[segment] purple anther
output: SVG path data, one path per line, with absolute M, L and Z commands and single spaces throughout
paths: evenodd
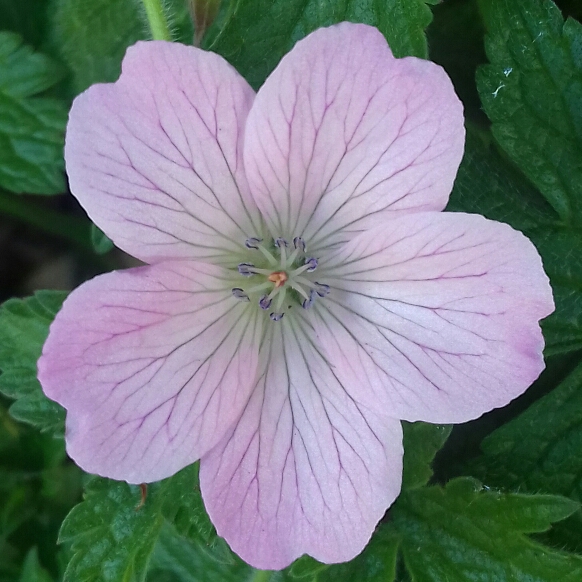
M 311 289 L 309 295 L 309 299 L 305 299 L 302 304 L 303 309 L 309 309 L 313 304 L 317 295 L 315 289 Z
M 262 241 L 262 239 L 252 237 L 245 240 L 245 246 L 250 249 L 258 249 L 260 244 Z
M 294 237 L 293 242 L 295 249 L 299 249 L 300 251 L 305 252 L 306 245 L 304 239 L 301 237 Z
M 259 306 L 264 310 L 267 310 L 270 306 L 272 301 L 271 298 L 270 299 L 268 295 L 264 295 L 260 298 L 259 302 Z
M 253 275 L 254 273 L 253 269 L 255 268 L 253 264 L 247 263 L 240 263 L 238 266 L 238 271 L 241 275 L 246 276 L 248 277 Z
M 308 265 L 307 272 L 311 272 L 315 271 L 318 265 L 318 259 L 316 258 L 309 258 L 305 260 L 305 265 Z
M 245 293 L 243 289 L 239 288 L 232 288 L 232 293 L 235 298 L 246 302 L 250 301 L 249 296 Z
M 275 312 L 269 314 L 271 315 L 269 316 L 272 321 L 279 321 L 283 318 L 284 314 L 285 313 L 273 313 Z
M 279 237 L 275 239 L 274 244 L 279 248 L 284 247 L 288 247 L 288 242 L 283 238 Z
M 320 297 L 323 297 L 327 296 L 330 292 L 330 288 L 328 285 L 319 283 L 320 282 L 314 282 L 315 286 L 315 290 Z

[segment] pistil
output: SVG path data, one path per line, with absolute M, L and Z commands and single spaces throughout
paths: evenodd
M 288 280 L 288 276 L 286 272 L 282 271 L 277 271 L 272 273 L 267 277 L 268 281 L 274 283 L 275 288 L 279 288 L 283 286 Z

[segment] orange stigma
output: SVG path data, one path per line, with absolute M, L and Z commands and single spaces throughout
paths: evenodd
M 269 281 L 275 284 L 275 288 L 279 288 L 283 286 L 288 279 L 287 274 L 283 271 L 278 271 L 271 273 L 268 277 Z

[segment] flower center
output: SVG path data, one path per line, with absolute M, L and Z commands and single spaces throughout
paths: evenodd
M 246 248 L 257 251 L 257 260 L 251 263 L 247 262 L 238 264 L 238 273 L 253 282 L 232 289 L 233 296 L 238 300 L 256 302 L 261 309 L 269 312 L 270 320 L 280 321 L 288 310 L 292 308 L 294 302 L 300 304 L 305 309 L 310 308 L 317 297 L 325 297 L 329 292 L 329 286 L 314 280 L 312 275 L 318 267 L 318 259 L 306 256 L 306 246 L 302 237 L 294 237 L 292 246 L 284 239 L 280 237 L 273 240 L 271 245 L 264 245 L 261 238 L 248 238 L 245 243 Z
M 283 271 L 277 271 L 272 273 L 268 276 L 268 280 L 274 284 L 276 288 L 283 286 L 288 279 L 287 274 Z

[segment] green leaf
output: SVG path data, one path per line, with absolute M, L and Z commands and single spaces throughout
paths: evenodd
M 157 579 L 153 572 L 161 570 L 172 574 L 171 580 L 185 582 L 197 582 L 201 580 L 200 573 L 204 572 L 204 579 L 225 582 L 238 582 L 242 580 L 249 579 L 253 569 L 240 560 L 229 564 L 217 561 L 206 552 L 202 546 L 194 543 L 186 537 L 179 534 L 176 528 L 169 523 L 165 523 L 162 528 L 151 559 L 150 567 L 152 574 L 148 577 L 148 581 Z
M 52 580 L 48 573 L 43 569 L 39 562 L 36 548 L 32 548 L 26 556 L 23 566 L 21 576 L 19 582 L 52 582 Z
M 63 523 L 59 538 L 60 542 L 71 542 L 73 555 L 66 571 L 65 582 L 111 582 L 143 580 L 151 554 L 165 523 L 166 539 L 161 541 L 155 568 L 167 566 L 164 556 L 171 552 L 184 553 L 184 547 L 190 546 L 190 556 L 182 558 L 188 562 L 196 560 L 201 564 L 211 565 L 217 572 L 227 572 L 241 564 L 228 548 L 223 540 L 217 537 L 205 511 L 198 486 L 198 464 L 190 466 L 168 479 L 147 486 L 147 495 L 142 505 L 140 487 L 95 477 L 88 483 L 84 500 L 71 511 Z
M 426 0 L 331 0 L 324 2 L 317 0 L 233 0 L 229 14 L 221 31 L 207 47 L 225 57 L 249 82 L 253 87 L 258 88 L 284 55 L 291 49 L 296 42 L 317 28 L 344 21 L 360 22 L 376 26 L 386 37 L 396 56 L 414 55 L 421 57 L 427 57 L 427 46 L 424 30 L 430 23 L 432 16 Z
M 95 477 L 87 485 L 84 501 L 73 508 L 63 523 L 59 537 L 59 542 L 71 542 L 72 558 L 68 565 L 63 582 L 87 582 L 91 581 L 108 582 L 126 582 L 142 580 L 146 571 L 148 559 L 164 519 L 160 509 L 161 502 L 160 489 L 164 488 L 166 482 L 157 483 L 149 486 L 145 503 L 140 507 L 141 496 L 139 487 Z
M 235 564 L 236 558 L 224 540 L 217 536 L 215 529 L 210 520 L 205 509 L 198 483 L 198 464 L 194 464 L 175 475 L 169 481 L 166 495 L 171 499 L 162 506 L 162 511 L 167 520 L 173 524 L 177 532 L 187 538 L 211 558 L 218 562 L 231 565 Z
M 76 0 L 55 0 L 52 24 L 52 37 L 61 57 L 73 73 L 72 87 L 75 94 L 79 93 L 95 82 L 113 82 L 119 77 L 121 61 L 127 48 L 138 40 L 148 38 L 148 28 L 143 18 L 139 3 L 134 0 L 93 0 L 89 2 L 80 2 Z
M 478 131 L 470 125 L 467 130 L 465 153 L 458 172 L 446 211 L 479 213 L 490 219 L 508 223 L 515 228 L 522 231 L 529 231 L 543 227 L 560 228 L 561 221 L 550 205 L 545 201 L 536 188 L 502 158 L 493 144 L 489 133 Z
M 151 35 L 141 0 L 91 0 L 91 2 L 80 2 L 76 0 L 54 0 L 54 9 L 51 33 L 52 39 L 61 57 L 73 72 L 72 91 L 75 96 L 94 83 L 115 81 L 120 75 L 121 63 L 127 48 L 139 40 L 150 39 Z M 190 22 L 187 3 L 182 0 L 167 0 L 164 4 L 174 38 L 183 42 L 191 42 L 193 37 L 192 23 Z
M 444 488 L 439 486 L 414 489 L 403 493 L 391 511 L 387 526 L 398 541 L 405 565 L 414 581 L 421 582 L 511 581 L 516 582 L 574 582 L 582 579 L 582 558 L 553 550 L 535 542 L 524 534 L 546 531 L 553 522 L 564 519 L 579 507 L 572 501 L 558 496 L 504 494 L 486 490 L 473 479 L 462 478 L 453 480 Z
M 474 463 L 472 469 L 493 485 L 523 491 L 561 494 L 577 501 L 582 501 L 582 363 L 562 383 L 549 394 L 537 401 L 518 417 L 495 431 L 482 442 L 483 456 Z M 582 551 L 582 514 L 578 512 L 569 522 L 567 531 L 562 527 L 558 528 L 563 536 L 570 538 L 569 543 Z
M 420 422 L 411 423 L 403 422 L 404 440 L 403 490 L 420 487 L 427 484 L 432 475 L 431 464 L 436 454 L 443 447 L 453 427 L 449 425 L 437 425 Z
M 486 112 L 493 123 L 492 130 L 496 139 L 510 157 L 540 190 L 566 224 L 581 225 L 582 221 L 582 85 L 582 25 L 570 18 L 565 23 L 558 7 L 549 0 L 490 0 L 481 2 L 488 31 L 486 49 L 491 64 L 478 71 L 478 88 Z
M 307 578 L 312 579 L 318 575 L 322 570 L 326 570 L 331 567 L 318 561 L 307 555 L 304 555 L 293 563 L 288 569 L 289 575 L 293 578 Z
M 38 47 L 41 43 L 46 30 L 47 12 L 47 5 L 49 0 L 20 0 L 16 2 L 13 0 L 0 0 L 0 22 L 3 30 L 11 31 L 20 34 L 23 38 L 25 43 Z
M 3 481 L 11 485 L 11 487 L 5 487 L 6 491 L 2 491 L 2 497 L 0 501 L 0 540 L 8 538 L 12 534 L 25 522 L 34 517 L 36 508 L 32 502 L 33 496 L 30 489 L 17 478 L 14 474 L 7 471 L 2 471 Z
M 56 403 L 45 397 L 37 379 L 37 361 L 41 354 L 43 344 L 48 334 L 49 326 L 67 294 L 62 292 L 52 291 L 39 291 L 33 296 L 23 300 L 12 299 L 4 303 L 0 308 L 0 383 L 0 392 L 15 400 L 10 409 L 11 415 L 18 420 L 31 424 L 39 428 L 60 434 L 64 433 L 64 410 Z
M 582 232 L 564 227 L 558 216 L 532 185 L 516 170 L 508 166 L 488 140 L 487 135 L 479 135 L 469 127 L 465 152 L 447 210 L 479 213 L 491 219 L 506 222 L 525 233 L 537 247 L 542 257 L 545 269 L 551 280 L 556 306 L 556 311 L 542 322 L 546 343 L 546 355 L 568 352 L 582 348 Z
M 64 133 L 67 112 L 64 104 L 58 100 L 34 96 L 50 88 L 63 77 L 63 70 L 46 56 L 36 53 L 22 43 L 22 39 L 16 33 L 0 32 L 0 110 L 2 114 L 0 122 L 0 186 L 17 193 L 53 194 L 65 192 L 63 151 Z
M 114 244 L 95 224 L 91 224 L 91 243 L 95 252 L 100 255 L 107 253 L 114 248 Z

